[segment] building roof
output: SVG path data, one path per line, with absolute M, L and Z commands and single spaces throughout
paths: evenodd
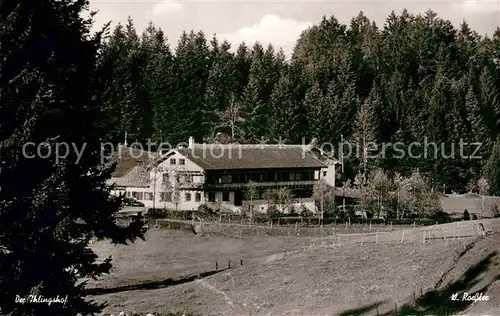
M 151 181 L 150 176 L 148 169 L 142 166 L 138 165 L 131 168 L 125 175 L 121 176 L 114 176 L 107 181 L 108 185 L 113 185 L 117 187 L 148 187 Z
M 212 144 L 194 144 L 192 148 L 186 148 L 178 149 L 179 153 L 185 156 L 199 166 L 206 170 L 250 169 L 290 168 L 323 168 L 327 166 L 324 163 L 308 151 L 309 147 L 300 145 L 270 145 Z
M 120 178 L 125 176 L 130 172 L 137 166 L 141 166 L 147 164 L 151 159 L 159 156 L 160 154 L 132 147 L 127 147 L 120 145 L 117 151 L 112 154 L 111 162 L 117 162 L 116 168 L 112 175 L 113 178 Z

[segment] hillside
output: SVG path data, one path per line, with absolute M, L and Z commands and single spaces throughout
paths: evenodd
M 100 302 L 107 300 L 110 306 L 104 312 L 135 311 L 165 312 L 169 310 L 185 310 L 207 315 L 375 315 L 377 310 L 381 314 L 394 311 L 395 303 L 398 310 L 413 302 L 413 294 L 417 298 L 427 292 L 432 297 L 418 301 L 427 314 L 440 314 L 443 305 L 450 293 L 449 285 L 453 285 L 452 290 L 459 292 L 469 290 L 490 291 L 493 298 L 499 287 L 495 280 L 500 273 L 496 251 L 500 245 L 500 237 L 496 234 L 473 243 L 471 239 L 458 241 L 434 241 L 423 244 L 416 243 L 408 244 L 370 244 L 332 248 L 323 247 L 305 251 L 282 253 L 260 258 L 246 265 L 192 282 L 157 290 L 123 292 L 95 297 Z M 486 312 L 498 308 L 494 301 L 477 303 L 469 308 L 471 312 Z M 466 309 L 462 304 L 447 309 Z M 435 297 L 441 298 L 438 305 Z M 464 273 L 474 267 L 473 272 Z M 468 277 L 461 281 L 465 273 Z

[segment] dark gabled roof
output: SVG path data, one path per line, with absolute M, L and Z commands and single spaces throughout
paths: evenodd
M 245 145 L 235 144 L 231 145 L 213 144 L 195 144 L 193 148 L 186 148 L 178 149 L 179 153 L 185 156 L 199 166 L 206 170 L 252 169 L 289 168 L 324 168 L 326 165 L 309 152 L 306 146 L 298 145 Z
M 129 173 L 134 167 L 143 165 L 147 164 L 151 160 L 150 156 L 156 157 L 158 154 L 137 148 L 120 146 L 118 150 L 112 154 L 111 162 L 117 162 L 116 168 L 112 175 L 113 178 L 117 178 L 122 177 Z

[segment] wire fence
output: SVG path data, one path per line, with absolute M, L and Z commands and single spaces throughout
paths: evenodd
M 293 225 L 278 226 L 271 223 L 267 225 L 258 225 L 235 223 L 228 223 L 198 220 L 191 219 L 191 221 L 168 219 L 156 219 L 152 224 L 157 227 L 193 230 L 197 233 L 203 233 L 210 234 L 215 233 L 240 237 L 249 235 L 276 236 L 295 236 L 318 237 L 322 244 L 336 245 L 373 243 L 396 242 L 404 243 L 411 242 L 418 242 L 425 243 L 432 240 L 458 240 L 464 238 L 484 236 L 494 229 L 485 228 L 485 223 L 478 221 L 465 221 L 439 225 L 419 227 L 413 225 L 407 226 L 385 225 L 371 225 L 345 224 L 328 227 L 302 227 L 297 224 Z

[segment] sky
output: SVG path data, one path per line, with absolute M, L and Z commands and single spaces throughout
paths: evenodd
M 125 23 L 129 15 L 134 20 L 137 31 L 141 34 L 150 20 L 162 29 L 174 48 L 182 31 L 202 30 L 209 39 L 216 33 L 219 39 L 227 39 L 235 50 L 243 40 L 250 46 L 257 41 L 265 45 L 272 42 L 276 49 L 281 47 L 289 57 L 301 32 L 310 26 L 319 23 L 323 15 L 329 16 L 333 15 L 341 22 L 346 24 L 361 11 L 371 20 L 381 26 L 392 10 L 400 14 L 405 7 L 410 13 L 422 13 L 429 9 L 435 11 L 441 18 L 449 20 L 457 26 L 465 19 L 479 34 L 491 34 L 500 23 L 500 0 L 476 0 L 472 1 L 454 0 L 440 0 L 431 2 L 419 1 L 386 1 L 374 0 L 370 1 L 338 0 L 309 1 L 277 0 L 273 1 L 255 0 L 251 2 L 238 0 L 228 1 L 158 0 L 154 1 L 128 0 L 90 0 L 90 9 L 98 11 L 93 28 L 98 29 L 110 20 L 114 26 L 118 22 Z

